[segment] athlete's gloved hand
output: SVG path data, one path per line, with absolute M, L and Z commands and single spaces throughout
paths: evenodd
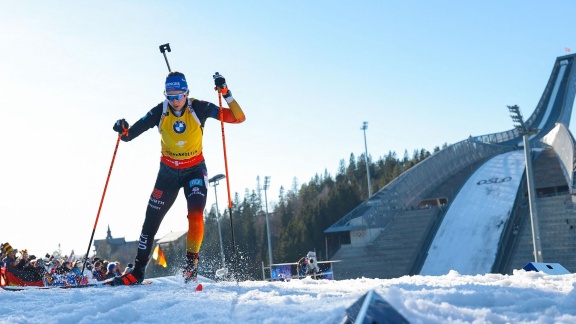
M 213 76 L 216 88 L 216 89 L 220 91 L 225 99 L 229 103 L 234 100 L 232 97 L 232 92 L 228 89 L 225 78 L 220 74 L 217 71 Z
M 129 127 L 129 126 L 128 122 L 124 119 L 119 119 L 114 125 L 112 129 L 120 134 L 121 134 L 125 133 Z
M 216 73 L 213 75 L 214 83 L 215 81 L 215 86 L 222 91 L 222 90 L 227 89 L 226 81 L 224 77 L 218 72 L 214 72 Z

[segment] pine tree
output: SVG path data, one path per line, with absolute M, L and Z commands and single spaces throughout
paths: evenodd
M 309 251 L 324 251 L 327 238 L 324 231 L 368 198 L 366 190 L 367 183 L 366 168 L 370 170 L 371 179 L 374 189 L 382 188 L 407 170 L 431 155 L 428 150 L 414 150 L 411 158 L 406 149 L 402 159 L 398 158 L 395 152 L 390 152 L 373 163 L 368 157 L 368 165 L 362 153 L 357 159 L 352 152 L 347 166 L 344 159 L 340 160 L 335 178 L 332 178 L 326 169 L 321 176 L 317 174 L 307 183 L 300 184 L 295 176 L 291 186 L 291 190 L 287 191 L 281 185 L 277 203 L 269 205 L 269 217 L 273 251 L 273 261 L 277 263 L 286 262 L 294 262 Z M 266 222 L 261 199 L 256 192 L 246 189 L 242 201 L 236 192 L 232 210 L 236 242 L 248 278 L 260 278 L 262 274 L 261 263 L 268 264 L 268 248 Z M 205 229 L 215 234 L 206 234 L 203 249 L 208 253 L 216 255 L 219 251 L 216 217 L 215 211 L 211 210 L 206 216 Z M 231 255 L 230 220 L 227 212 L 220 218 L 226 255 Z M 335 238 L 328 238 L 329 254 L 334 253 L 336 248 L 342 243 L 342 238 L 335 234 Z M 434 154 L 441 149 L 434 147 Z

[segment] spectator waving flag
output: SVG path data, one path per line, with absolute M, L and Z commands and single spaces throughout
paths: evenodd
M 167 264 L 165 256 L 162 250 L 159 245 L 157 245 L 153 252 L 153 259 L 157 260 L 158 264 L 164 267 L 167 267 Z

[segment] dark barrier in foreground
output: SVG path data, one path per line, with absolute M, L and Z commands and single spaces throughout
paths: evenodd
M 343 319 L 342 323 L 350 324 L 351 323 L 379 323 L 377 324 L 386 323 L 409 323 L 403 316 L 379 295 L 371 289 L 346 310 L 346 315 Z

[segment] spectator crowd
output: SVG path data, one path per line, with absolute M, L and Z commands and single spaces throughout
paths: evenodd
M 4 243 L 0 245 L 1 249 L 0 255 L 2 274 L 4 282 L 9 281 L 5 278 L 12 278 L 6 273 L 9 273 L 20 280 L 26 283 L 37 283 L 42 281 L 44 285 L 61 285 L 87 283 L 95 283 L 126 274 L 132 271 L 133 265 L 129 263 L 122 271 L 121 264 L 117 261 L 113 261 L 105 260 L 95 256 L 89 258 L 76 256 L 73 250 L 69 255 L 61 256 L 57 253 L 51 254 L 47 253 L 44 257 L 37 257 L 33 254 L 29 254 L 27 249 L 18 250 L 13 248 L 9 243 Z

